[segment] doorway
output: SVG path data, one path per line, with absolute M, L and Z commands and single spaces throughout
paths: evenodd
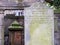
M 9 39 L 10 45 L 24 45 L 24 35 L 23 31 L 9 31 Z
M 20 25 L 17 21 L 16 19 L 14 22 L 13 20 L 13 23 L 8 27 L 9 33 L 9 45 L 24 45 L 24 26 Z
M 9 16 L 9 14 L 5 16 L 4 19 L 5 28 L 4 33 L 4 45 L 24 45 L 24 16 L 15 16 L 14 14 Z M 14 16 L 14 17 L 13 18 L 13 16 Z

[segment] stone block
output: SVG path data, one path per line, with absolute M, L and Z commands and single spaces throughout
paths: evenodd
M 2 45 L 2 40 L 0 38 L 0 45 Z
M 4 14 L 0 14 L 0 26 L 3 25 L 4 18 Z
M 0 26 L 0 39 L 2 39 L 3 41 L 4 37 L 4 26 Z

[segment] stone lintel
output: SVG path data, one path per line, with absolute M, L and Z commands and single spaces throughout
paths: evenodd
M 30 7 L 28 6 L 0 6 L 0 10 L 18 10 L 21 9 L 19 10 L 23 9 L 22 10 L 26 7 Z

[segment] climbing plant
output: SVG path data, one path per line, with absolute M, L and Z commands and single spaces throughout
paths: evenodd
M 52 0 L 54 1 L 49 0 L 45 0 L 46 2 L 50 4 L 50 6 L 54 6 L 57 10 L 58 9 L 60 8 L 60 0 Z

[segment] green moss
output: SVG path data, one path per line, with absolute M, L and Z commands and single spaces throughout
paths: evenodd
M 7 28 L 24 28 L 21 26 L 20 25 L 16 20 Z
M 60 13 L 60 8 L 55 10 L 54 9 L 54 13 Z

